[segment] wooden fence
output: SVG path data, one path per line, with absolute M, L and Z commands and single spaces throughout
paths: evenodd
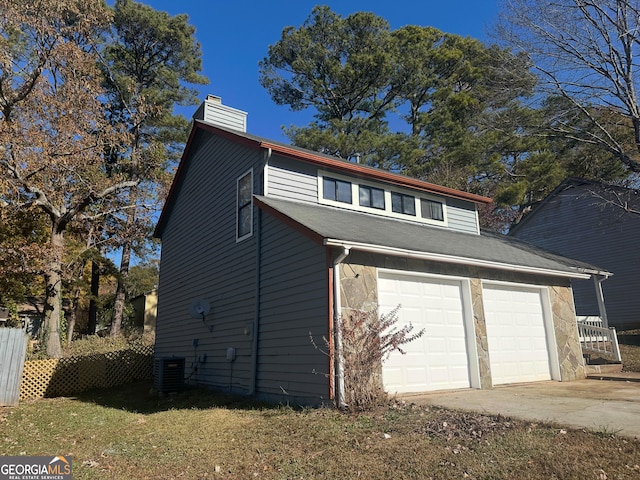
M 105 388 L 142 380 L 152 379 L 152 367 L 153 345 L 136 345 L 124 350 L 120 350 L 106 353 L 56 359 L 34 360 L 25 363 L 20 390 L 20 400 L 74 395 L 93 388 Z
M 20 391 L 20 383 L 23 371 L 27 346 L 28 337 L 22 329 L 12 328 L 0 328 L 0 406 L 12 406 L 18 403 Z

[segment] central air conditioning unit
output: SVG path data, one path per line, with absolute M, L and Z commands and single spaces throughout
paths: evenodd
M 158 392 L 165 393 L 173 393 L 181 391 L 184 387 L 185 357 L 156 357 L 154 360 L 153 370 L 154 382 L 154 387 Z

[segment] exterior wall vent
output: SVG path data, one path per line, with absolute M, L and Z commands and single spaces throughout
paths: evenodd
M 202 120 L 215 126 L 243 132 L 247 132 L 247 112 L 223 105 L 220 97 L 213 95 L 207 95 L 207 97 L 193 116 L 193 119 Z
M 185 361 L 185 357 L 155 357 L 153 367 L 154 387 L 158 392 L 165 393 L 172 393 L 180 391 L 184 388 L 184 381 Z

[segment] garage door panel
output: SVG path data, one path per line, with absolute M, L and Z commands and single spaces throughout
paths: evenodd
M 403 380 L 403 373 L 401 369 L 397 367 L 393 367 L 389 366 L 385 371 L 385 381 L 391 385 L 398 386 L 402 384 Z
M 446 347 L 445 342 L 443 338 L 430 338 L 426 343 L 426 350 L 435 353 L 446 353 Z
M 388 392 L 411 392 L 470 387 L 469 364 L 465 334 L 461 282 L 386 272 L 381 272 L 378 281 L 380 311 L 386 313 L 401 304 L 398 314 L 400 327 L 410 323 L 414 326 L 414 334 L 424 328 L 425 332 L 423 336 L 401 348 L 407 352 L 407 356 L 395 351 L 383 365 L 383 382 Z
M 510 285 L 483 285 L 483 296 L 492 381 L 496 384 L 549 380 L 551 378 L 549 353 L 542 302 L 542 289 Z
M 406 370 L 407 378 L 407 383 L 411 385 L 418 385 L 423 383 L 427 377 L 426 367 L 420 367 L 418 368 L 410 368 Z

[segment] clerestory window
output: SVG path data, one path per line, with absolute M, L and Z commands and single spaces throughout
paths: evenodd
M 352 184 L 349 182 L 329 177 L 323 177 L 323 199 L 352 204 Z
M 416 215 L 415 198 L 414 196 L 404 194 L 396 192 L 392 192 L 391 194 L 392 212 L 415 216 Z
M 422 218 L 440 221 L 444 221 L 444 211 L 442 202 L 437 202 L 439 201 L 424 199 L 424 197 L 421 201 L 421 214 Z

